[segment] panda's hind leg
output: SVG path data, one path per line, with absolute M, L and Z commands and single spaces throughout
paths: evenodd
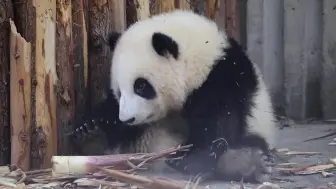
M 235 148 L 228 148 L 227 144 L 221 140 L 217 140 L 212 144 L 210 148 L 204 149 L 193 149 L 182 158 L 168 161 L 168 165 L 180 171 L 193 175 L 200 175 L 206 180 L 214 179 L 232 181 L 238 181 L 243 180 L 247 182 L 264 182 L 270 179 L 270 175 L 272 174 L 272 169 L 271 165 L 272 158 L 268 152 L 266 143 L 262 140 L 254 140 L 259 137 L 246 137 L 246 143 L 244 143 Z
M 269 158 L 263 151 L 258 148 L 250 147 L 245 148 L 229 149 L 218 158 L 216 169 L 216 177 L 220 177 L 220 179 L 231 180 L 235 180 L 237 181 L 242 179 L 248 182 L 264 182 L 270 179 L 270 175 L 272 174 L 272 167 L 268 165 L 271 163 Z
M 264 182 L 270 179 L 270 177 L 273 171 L 272 166 L 274 160 L 272 154 L 269 150 L 268 144 L 264 138 L 258 135 L 250 133 L 243 138 L 235 147 L 228 148 L 227 151 L 220 156 L 217 161 L 216 170 L 216 176 L 226 180 L 235 180 L 235 181 L 243 179 L 244 181 L 251 182 Z

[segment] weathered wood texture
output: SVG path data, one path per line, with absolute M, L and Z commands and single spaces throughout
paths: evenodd
M 31 103 L 31 77 L 30 73 L 31 61 L 31 44 L 26 42 L 17 31 L 17 30 L 13 21 L 10 21 L 11 26 L 10 43 L 10 96 L 11 94 L 10 103 L 11 110 L 10 108 L 11 136 L 11 164 L 15 164 L 23 170 L 28 170 L 30 165 L 30 155 L 31 133 L 31 111 L 30 107 Z
M 205 2 L 205 15 L 210 18 L 216 21 L 217 25 L 221 28 L 225 30 L 228 36 L 235 38 L 245 49 L 246 47 L 246 29 L 245 24 L 246 26 L 246 0 L 209 0 Z
M 87 37 L 87 29 L 88 25 L 87 20 L 87 0 L 72 0 L 72 27 L 73 49 L 73 53 L 72 57 L 74 73 L 74 97 L 76 110 L 75 113 L 75 119 L 82 119 L 82 116 L 86 109 L 87 105 L 86 99 L 87 97 L 88 72 L 88 60 Z
M 36 122 L 37 132 L 35 136 L 41 135 L 46 137 L 37 137 L 32 139 L 39 139 L 33 142 L 34 146 L 31 146 L 40 153 L 37 157 L 38 161 L 36 166 L 40 168 L 46 168 L 51 166 L 50 158 L 57 153 L 57 136 L 56 113 L 56 97 L 54 88 L 58 79 L 56 71 L 56 57 L 55 46 L 56 38 L 55 40 L 56 24 L 55 22 L 56 18 L 56 0 L 51 0 L 47 1 L 33 1 L 37 4 L 33 4 L 36 10 L 36 62 L 35 66 L 36 72 L 36 79 L 37 83 L 35 96 L 36 100 L 35 113 L 36 111 Z
M 205 15 L 209 18 L 214 20 L 216 16 L 217 10 L 219 8 L 220 2 L 219 0 L 205 0 Z
M 225 29 L 226 21 L 226 11 L 225 11 L 226 9 L 224 5 L 226 0 L 218 0 L 218 6 L 216 15 L 214 20 L 220 28 L 224 30 L 225 31 L 226 27 Z
M 195 0 L 175 0 L 175 8 L 177 9 L 188 10 L 193 7 L 193 3 L 195 3 Z
M 36 75 L 35 64 L 36 60 L 35 56 L 36 52 L 36 40 L 35 42 L 36 34 L 36 23 L 35 19 L 36 17 L 36 13 L 35 8 L 32 3 L 32 0 L 28 0 L 23 2 L 20 0 L 13 0 L 14 10 L 14 21 L 16 25 L 17 30 L 22 36 L 26 41 L 31 43 L 31 86 L 32 84 L 31 93 L 31 119 L 32 133 L 36 133 L 36 115 L 35 108 L 36 104 L 35 95 L 37 82 L 36 81 Z M 34 149 L 33 146 L 34 137 L 32 136 L 31 141 L 32 139 L 31 154 L 31 164 L 33 161 L 34 157 L 38 157 L 39 151 Z M 41 135 L 36 135 L 39 136 Z
M 225 28 L 227 32 L 228 35 L 235 38 L 239 43 L 241 38 L 240 35 L 240 20 L 239 13 L 237 10 L 237 0 L 227 0 L 220 6 L 224 6 L 225 8 L 225 15 L 226 19 L 225 24 Z
M 109 48 L 106 42 L 108 34 L 113 31 L 123 31 L 126 26 L 126 21 L 125 12 L 118 9 L 126 10 L 120 7 L 126 6 L 125 5 L 123 0 L 121 5 L 121 1 L 117 1 L 97 0 L 90 0 L 88 5 L 89 13 L 89 22 L 88 35 L 89 43 L 88 47 L 89 55 L 89 86 L 90 94 L 89 98 L 92 105 L 97 103 L 106 98 L 106 93 L 109 86 L 109 81 L 111 58 L 111 53 Z
M 72 4 L 70 0 L 56 0 L 57 11 L 56 18 L 56 59 L 57 69 L 56 69 L 59 80 L 56 93 L 57 99 L 57 106 L 56 110 L 57 118 L 57 125 L 58 141 L 57 139 L 58 154 L 62 155 L 69 154 L 71 151 L 68 141 L 67 133 L 69 133 L 73 130 L 69 123 L 74 117 L 75 112 L 74 85 L 74 64 L 73 57 L 74 59 L 72 32 Z
M 10 92 L 9 83 L 9 67 L 10 57 L 8 45 L 9 45 L 9 36 L 10 30 L 9 19 L 13 17 L 13 6 L 11 0 L 0 0 L 0 60 L 0 105 L 1 103 L 0 112 L 0 165 L 9 163 L 10 157 L 10 130 L 9 103 L 10 105 L 9 98 L 9 90 Z
M 169 0 L 161 1 L 153 0 L 149 2 L 149 7 L 150 5 L 149 11 L 150 9 L 150 14 L 153 15 L 161 13 L 168 12 L 175 9 L 175 0 Z
M 141 20 L 149 17 L 150 15 L 150 11 L 149 6 L 150 1 L 148 0 L 126 0 L 126 14 L 127 26 L 128 26 L 139 20 Z

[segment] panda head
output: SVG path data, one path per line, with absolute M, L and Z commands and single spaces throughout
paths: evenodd
M 219 31 L 215 23 L 199 15 L 185 11 L 174 11 L 149 18 L 149 19 L 138 21 L 126 30 L 123 34 L 110 36 L 110 45 L 112 50 L 114 50 L 111 69 L 111 87 L 118 102 L 120 107 L 119 116 L 120 120 L 130 125 L 137 125 L 156 121 L 165 116 L 172 111 L 180 111 L 189 93 L 200 86 L 207 77 L 215 60 L 223 55 L 222 48 L 227 45 L 224 34 Z

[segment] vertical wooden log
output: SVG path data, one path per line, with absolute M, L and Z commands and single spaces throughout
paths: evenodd
M 30 109 L 31 115 L 31 120 L 32 134 L 36 129 L 36 114 L 35 110 L 36 102 L 35 96 L 37 83 L 36 80 L 36 72 L 35 68 L 36 58 L 35 59 L 36 51 L 36 40 L 35 42 L 36 34 L 36 11 L 32 0 L 28 0 L 23 2 L 20 0 L 13 0 L 14 20 L 17 30 L 22 36 L 26 41 L 31 43 L 31 65 L 30 69 L 31 77 L 31 105 Z M 39 151 L 34 149 L 34 138 L 32 135 L 31 140 L 31 152 L 30 156 L 31 163 L 30 168 L 35 168 L 33 163 L 34 157 L 39 157 Z
M 112 1 L 112 8 L 113 30 L 119 32 L 123 32 L 126 28 L 127 24 L 126 23 L 126 7 L 125 9 L 126 4 L 125 0 L 119 0 L 117 1 Z
M 110 32 L 115 31 L 122 31 L 126 24 L 121 24 L 120 20 L 125 20 L 124 14 L 115 14 L 114 11 L 116 11 L 114 6 L 117 6 L 117 1 L 99 0 L 89 0 L 89 40 L 90 38 L 89 45 L 89 81 L 90 95 L 89 99 L 91 104 L 95 104 L 106 98 L 106 93 L 109 86 L 110 73 L 111 53 L 107 44 L 106 45 L 107 36 Z M 119 26 L 115 25 L 118 23 L 121 25 Z M 120 10 L 121 6 L 118 6 Z
M 59 76 L 59 80 L 57 88 L 57 117 L 58 141 L 57 139 L 58 153 L 61 155 L 69 154 L 71 151 L 70 145 L 68 141 L 67 133 L 71 133 L 72 129 L 69 123 L 74 117 L 75 106 L 74 91 L 74 67 L 73 56 L 74 58 L 72 35 L 72 9 L 71 0 L 56 0 L 57 11 L 56 18 L 56 29 L 57 33 L 56 38 L 56 55 L 57 75 Z
M 218 9 L 215 19 L 215 21 L 218 26 L 219 27 L 224 30 L 226 29 L 226 0 L 217 0 L 219 1 L 218 4 Z
M 10 104 L 9 99 L 10 90 L 9 87 L 9 68 L 10 56 L 8 47 L 9 43 L 9 38 L 10 28 L 9 19 L 13 17 L 13 6 L 11 0 L 0 0 L 0 58 L 0 105 L 1 103 L 0 112 L 0 165 L 8 164 L 10 160 L 10 134 L 9 119 L 10 121 L 9 113 L 10 109 L 9 104 Z
M 36 152 L 34 153 L 39 155 L 33 158 L 37 161 L 34 161 L 34 166 L 41 168 L 51 167 L 50 158 L 57 153 L 57 143 L 56 108 L 56 97 L 54 89 L 57 80 L 55 50 L 55 36 L 56 26 L 55 22 L 56 18 L 56 0 L 50 0 L 48 1 L 34 1 L 34 5 L 36 12 L 36 63 L 35 67 L 36 71 L 36 79 L 37 83 L 35 96 L 36 102 L 36 132 L 33 136 L 33 147 Z
M 150 3 L 150 11 L 151 15 L 155 15 L 157 14 L 171 11 L 175 9 L 175 0 L 165 0 L 163 1 L 159 0 L 161 1 L 155 0 L 151 0 Z
M 74 92 L 76 112 L 75 119 L 81 120 L 84 112 L 86 108 L 87 88 L 88 78 L 88 62 L 87 39 L 87 4 L 86 0 L 72 0 L 72 28 L 73 48 L 73 57 L 72 55 L 74 70 L 74 86 L 75 90 Z
M 30 155 L 31 133 L 31 113 L 30 107 L 31 103 L 31 83 L 30 79 L 31 53 L 31 44 L 26 42 L 17 31 L 17 30 L 13 21 L 10 21 L 11 26 L 10 43 L 10 91 L 11 99 L 10 97 L 11 117 L 10 121 L 11 123 L 11 164 L 15 164 L 23 170 L 28 170 L 30 163 Z
M 240 33 L 240 20 L 239 13 L 237 10 L 237 0 L 226 0 L 225 4 L 226 10 L 225 9 L 226 19 L 226 29 L 229 36 L 233 37 L 239 42 L 241 42 Z
M 50 164 L 50 159 L 52 155 L 56 154 L 57 139 L 56 124 L 56 103 L 54 91 L 54 84 L 57 80 L 55 58 L 55 24 L 56 4 L 55 0 L 49 1 L 36 1 L 28 0 L 23 2 L 19 0 L 13 0 L 15 15 L 15 20 L 18 30 L 26 39 L 32 43 L 32 66 L 31 70 L 32 80 L 32 124 L 35 128 L 32 137 L 32 167 L 35 168 L 48 167 Z
M 150 10 L 149 6 L 150 4 L 149 0 L 127 0 L 126 3 L 126 14 L 127 26 L 128 26 L 139 20 L 141 20 L 149 17 L 150 15 Z
M 37 81 L 36 80 L 36 72 L 35 68 L 36 56 L 36 40 L 35 42 L 36 34 L 36 11 L 32 0 L 28 0 L 23 2 L 20 0 L 13 0 L 14 16 L 15 23 L 18 31 L 22 36 L 27 41 L 31 43 L 31 81 L 31 123 L 32 129 L 36 130 L 36 114 L 35 109 L 36 103 L 36 95 L 35 97 Z M 34 157 L 39 157 L 39 151 L 34 148 L 34 143 L 38 143 L 38 141 L 35 141 L 33 135 L 31 139 L 32 140 L 31 153 L 31 163 L 33 162 Z M 34 168 L 34 164 L 31 164 L 31 168 Z
M 215 19 L 220 28 L 225 28 L 227 35 L 234 38 L 246 49 L 246 13 L 247 1 L 245 0 L 217 0 L 219 1 L 214 3 L 217 4 L 218 10 L 214 8 L 208 8 L 214 1 L 209 3 L 205 5 L 206 9 L 206 12 L 210 12 L 212 11 L 214 13 L 207 13 L 213 15 L 208 15 L 214 19 Z
M 175 0 L 175 7 L 178 9 L 187 10 L 191 9 L 192 5 L 194 2 L 194 0 Z
M 220 1 L 218 0 L 206 0 L 205 3 L 205 15 L 209 18 L 213 20 L 214 20 L 216 16 L 217 10 L 219 7 L 219 5 Z

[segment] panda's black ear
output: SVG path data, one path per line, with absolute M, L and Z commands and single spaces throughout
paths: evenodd
M 169 54 L 173 56 L 176 60 L 178 58 L 179 54 L 178 44 L 170 37 L 164 34 L 159 32 L 155 32 L 152 37 L 152 44 L 155 51 L 161 56 L 166 56 Z
M 121 33 L 116 32 L 112 32 L 108 34 L 107 39 L 108 44 L 111 50 L 112 51 L 113 51 L 115 47 L 117 42 L 121 35 Z

